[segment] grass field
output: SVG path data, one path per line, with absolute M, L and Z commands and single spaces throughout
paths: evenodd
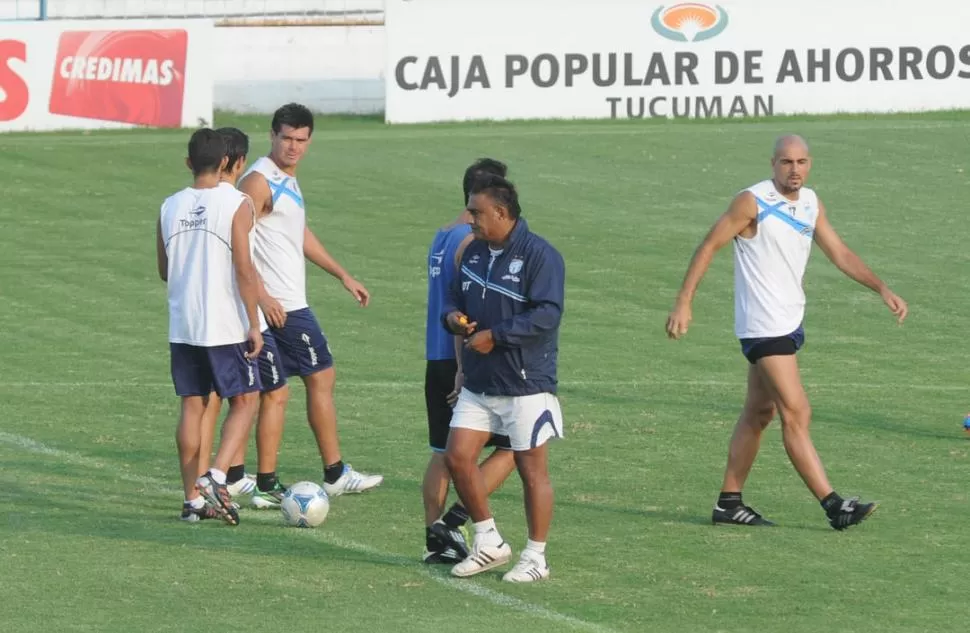
M 164 131 L 0 135 L 3 246 L 0 250 L 0 501 L 0 632 L 56 631 L 530 631 L 959 631 L 970 613 L 966 596 L 969 444 L 959 427 L 968 402 L 966 202 L 970 186 L 965 160 L 970 114 L 920 116 L 831 118 L 719 123 L 537 123 L 388 127 L 373 119 L 321 119 L 300 175 L 312 229 L 373 294 L 373 306 L 360 310 L 336 282 L 317 269 L 308 274 L 310 300 L 330 338 L 338 366 L 338 404 L 345 458 L 360 470 L 383 472 L 386 484 L 373 494 L 334 500 L 328 521 L 315 531 L 283 528 L 277 515 L 244 510 L 240 527 L 182 524 L 174 433 L 178 404 L 169 380 L 165 289 L 154 272 L 154 226 L 161 199 L 188 182 L 183 160 L 188 133 Z M 530 226 L 558 246 L 567 262 L 567 300 L 561 338 L 561 395 L 568 437 L 551 452 L 557 507 L 548 553 L 554 577 L 534 586 L 509 586 L 495 574 L 459 581 L 419 563 L 423 534 L 419 485 L 427 457 L 422 387 L 426 248 L 435 228 L 458 213 L 463 167 L 483 154 L 509 161 Z M 878 297 L 844 277 L 816 250 L 807 272 L 807 345 L 799 357 L 815 410 L 814 438 L 837 491 L 882 501 L 879 511 L 862 527 L 836 534 L 786 460 L 777 423 L 768 433 L 745 498 L 781 526 L 770 530 L 715 528 L 709 524 L 731 429 L 740 408 L 746 364 L 732 335 L 731 255 L 723 251 L 699 291 L 691 333 L 676 344 L 663 337 L 663 325 L 693 248 L 735 191 L 766 177 L 773 137 L 791 130 L 807 136 L 815 155 L 814 185 L 844 239 L 912 306 L 910 319 L 898 328 Z M 296 385 L 279 469 L 285 482 L 321 477 L 306 420 L 302 385 Z M 511 479 L 492 501 L 500 526 L 517 553 L 526 541 L 520 483 Z M 268 148 L 265 118 L 221 116 L 217 124 L 236 124 L 252 134 L 255 156 Z

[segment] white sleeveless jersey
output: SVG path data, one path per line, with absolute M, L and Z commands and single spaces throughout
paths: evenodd
M 239 293 L 232 260 L 231 238 L 233 217 L 246 197 L 228 183 L 220 183 L 218 187 L 202 189 L 187 188 L 167 198 L 160 209 L 161 232 L 168 260 L 169 342 L 211 347 L 241 343 L 246 341 L 249 323 L 244 304 Z
M 260 157 L 245 174 L 256 172 L 265 177 L 272 195 L 273 211 L 258 221 L 255 234 L 255 264 L 269 295 L 278 300 L 287 312 L 306 308 L 308 304 L 306 297 L 306 271 L 303 247 L 306 222 L 303 198 L 297 180 L 285 173 L 268 157 Z
M 735 282 L 735 333 L 738 338 L 756 338 L 784 336 L 794 331 L 801 325 L 805 311 L 805 298 L 802 282 L 811 250 L 818 211 L 818 199 L 815 191 L 802 187 L 797 201 L 790 201 L 777 191 L 773 182 L 769 179 L 747 188 L 755 197 L 758 207 L 757 234 L 749 239 L 737 235 L 734 240 Z

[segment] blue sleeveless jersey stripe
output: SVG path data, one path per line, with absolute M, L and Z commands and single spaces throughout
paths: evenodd
M 446 302 L 447 293 L 457 274 L 455 263 L 455 256 L 461 243 L 471 231 L 470 225 L 460 224 L 447 229 L 440 229 L 435 236 L 428 254 L 428 309 L 426 319 L 426 360 L 450 360 L 455 358 L 454 337 L 444 329 L 440 321 L 441 312 Z

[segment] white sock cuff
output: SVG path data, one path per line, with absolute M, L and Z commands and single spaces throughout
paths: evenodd
M 539 542 L 528 539 L 527 541 L 526 548 L 540 554 L 544 555 L 546 544 L 546 542 Z
M 222 471 L 215 468 L 210 468 L 209 474 L 216 483 L 220 485 L 226 485 L 226 473 Z
M 192 499 L 186 499 L 184 502 L 194 509 L 202 509 L 205 505 L 205 501 L 203 497 L 199 496 Z
M 488 532 L 492 530 L 497 530 L 494 518 L 490 518 L 480 522 L 473 523 L 474 529 L 475 534 L 482 534 Z

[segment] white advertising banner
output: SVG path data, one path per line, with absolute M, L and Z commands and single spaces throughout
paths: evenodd
M 487 119 L 738 117 L 807 113 L 919 111 L 970 107 L 970 3 L 963 0 L 884 1 L 876 0 L 815 0 L 795 4 L 773 0 L 723 0 L 713 3 L 624 0 L 387 0 L 388 68 L 386 78 L 386 119 L 392 123 Z
M 53 21 L 0 23 L 0 131 L 73 129 L 144 126 L 169 127 L 189 127 L 213 120 L 213 82 L 211 53 L 214 25 L 212 20 L 173 21 L 161 20 L 125 21 Z

